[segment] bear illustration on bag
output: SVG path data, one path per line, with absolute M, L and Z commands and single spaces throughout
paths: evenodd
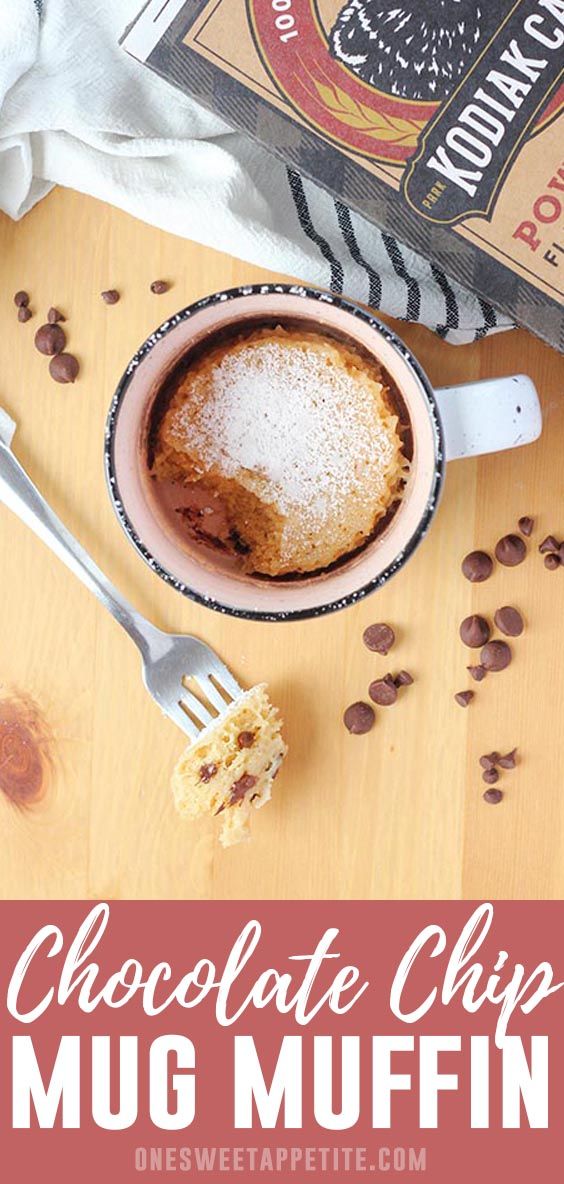
M 442 102 L 468 70 L 481 49 L 496 31 L 504 15 L 505 3 L 469 0 L 393 0 L 349 0 L 342 8 L 330 33 L 330 50 L 333 57 L 369 85 L 394 96 L 415 101 Z

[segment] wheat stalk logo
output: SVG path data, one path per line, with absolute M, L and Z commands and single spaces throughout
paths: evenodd
M 320 98 L 324 105 L 339 122 L 358 130 L 381 141 L 409 147 L 416 146 L 420 133 L 425 125 L 425 121 L 388 114 L 381 111 L 376 111 L 360 102 L 335 85 L 325 85 L 316 79 L 312 79 Z

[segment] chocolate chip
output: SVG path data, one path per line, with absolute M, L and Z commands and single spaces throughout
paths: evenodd
M 509 606 L 504 606 L 496 611 L 494 618 L 495 623 L 498 629 L 505 635 L 511 637 L 516 637 L 522 634 L 524 627 L 523 619 L 519 611 L 513 607 Z
M 52 356 L 60 354 L 64 349 L 66 342 L 66 337 L 64 331 L 59 325 L 46 323 L 37 330 L 34 339 L 35 346 L 39 352 L 47 356 Z
M 151 293 L 160 295 L 166 293 L 169 289 L 170 286 L 168 282 L 163 280 L 154 280 L 150 286 Z
M 252 747 L 255 741 L 255 733 L 251 731 L 242 731 L 237 737 L 237 744 L 240 749 L 247 749 Z
M 561 564 L 564 564 L 564 543 L 561 543 L 559 548 L 558 550 L 558 554 Z
M 73 355 L 66 353 L 61 353 L 51 358 L 49 365 L 49 371 L 51 376 L 56 382 L 63 383 L 74 383 L 79 373 L 79 364 L 77 360 Z
M 503 798 L 503 794 L 501 790 L 497 789 L 489 789 L 484 792 L 483 796 L 483 800 L 488 804 L 499 804 Z
M 368 733 L 372 728 L 375 721 L 375 713 L 372 707 L 368 704 L 362 701 L 358 701 L 347 708 L 344 714 L 344 723 L 349 732 L 354 735 Z
M 108 305 L 113 305 L 120 301 L 120 293 L 115 289 L 110 289 L 101 292 L 101 296 L 103 301 Z
M 474 692 L 470 690 L 465 691 L 456 693 L 454 697 L 456 702 L 462 707 L 467 707 L 474 697 Z
M 499 757 L 498 762 L 497 762 L 501 768 L 508 770 L 513 770 L 516 766 L 517 762 L 516 758 L 517 752 L 517 748 L 515 748 L 505 755 Z
M 463 620 L 459 628 L 460 637 L 464 644 L 472 648 L 478 648 L 484 645 L 490 639 L 490 628 L 487 621 L 482 617 L 478 615 L 471 615 Z
M 487 671 L 483 665 L 471 665 L 467 667 L 467 669 L 473 679 L 477 682 L 481 682 L 487 675 Z
M 489 754 L 482 755 L 478 760 L 483 769 L 490 770 L 495 768 L 498 763 L 500 758 L 500 754 L 494 751 Z
M 380 706 L 388 706 L 393 705 L 396 701 L 398 696 L 398 692 L 393 680 L 388 675 L 386 678 L 373 681 L 369 687 L 368 693 L 373 702 Z
M 558 552 L 559 548 L 559 544 L 555 537 L 549 534 L 540 544 L 538 549 L 541 554 Z
M 21 305 L 18 309 L 18 320 L 23 323 L 29 321 L 33 315 L 31 309 L 26 305 Z
M 545 555 L 544 562 L 545 567 L 550 570 L 555 570 L 561 566 L 561 562 L 560 557 L 558 553 L 550 553 Z
M 534 519 L 529 516 L 522 516 L 518 522 L 518 527 L 522 534 L 526 537 L 530 537 L 534 528 Z
M 395 634 L 393 628 L 384 623 L 379 623 L 368 626 L 363 633 L 363 639 L 364 643 L 369 650 L 385 656 L 395 643 Z
M 482 665 L 489 671 L 496 672 L 503 670 L 509 665 L 512 659 L 512 654 L 509 645 L 503 641 L 495 640 L 487 643 L 482 650 L 480 656 Z
M 29 303 L 30 298 L 28 293 L 24 290 L 20 290 L 15 293 L 14 298 L 14 303 L 18 308 L 22 307 L 26 307 Z
M 215 777 L 218 771 L 218 766 L 214 763 L 202 765 L 199 772 L 199 777 L 202 782 L 207 783 Z
M 482 779 L 488 784 L 495 784 L 499 779 L 499 773 L 496 768 L 492 768 L 486 769 L 482 774 Z
M 257 783 L 257 777 L 250 774 L 243 774 L 231 787 L 230 805 L 243 799 L 246 793 L 253 788 Z
M 508 534 L 500 539 L 496 545 L 495 550 L 496 557 L 502 565 L 510 567 L 517 566 L 525 559 L 527 551 L 526 546 L 522 538 L 515 534 Z
M 240 555 L 247 555 L 250 553 L 251 549 L 250 545 L 246 543 L 235 529 L 231 529 L 229 535 L 230 540 L 236 553 Z
M 56 308 L 52 306 L 48 309 L 47 320 L 49 324 L 55 324 L 66 320 L 65 316 Z
M 402 669 L 394 679 L 394 682 L 397 688 L 404 686 L 412 685 L 414 681 L 413 676 L 408 672 Z
M 463 575 L 472 583 L 482 582 L 486 580 L 491 576 L 493 568 L 493 562 L 489 554 L 479 550 L 470 553 L 463 559 L 461 567 Z

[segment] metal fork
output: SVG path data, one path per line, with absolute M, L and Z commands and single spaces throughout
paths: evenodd
M 210 647 L 194 637 L 168 634 L 156 628 L 125 600 L 55 514 L 28 476 L 10 448 L 17 424 L 0 407 L 0 500 L 34 531 L 37 535 L 97 597 L 134 641 L 141 653 L 145 686 L 163 712 L 193 740 L 225 711 L 243 692 L 231 673 Z

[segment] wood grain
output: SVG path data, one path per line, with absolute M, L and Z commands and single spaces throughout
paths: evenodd
M 109 616 L 18 520 L 0 507 L 1 604 L 0 685 L 34 696 L 54 736 L 54 766 L 45 798 L 25 812 L 0 799 L 0 896 L 6 898 L 385 898 L 562 897 L 564 893 L 564 798 L 560 765 L 564 670 L 564 572 L 546 572 L 535 545 L 548 530 L 564 535 L 564 364 L 561 357 L 522 331 L 461 348 L 448 347 L 422 328 L 402 327 L 403 334 L 437 385 L 520 371 L 532 375 L 542 396 L 546 429 L 539 444 L 510 454 L 452 464 L 435 526 L 407 569 L 373 598 L 330 619 L 280 626 L 232 621 L 189 603 L 150 572 L 127 544 L 112 511 L 104 484 L 102 449 L 105 414 L 118 377 L 137 345 L 169 313 L 214 289 L 270 277 L 264 272 L 144 225 L 113 209 L 70 192 L 56 191 L 19 224 L 0 222 L 3 283 L 0 298 L 0 402 L 19 421 L 15 450 L 56 510 L 135 605 L 164 628 L 195 632 L 216 647 L 244 683 L 266 679 L 285 716 L 291 755 L 273 804 L 257 816 L 251 845 L 222 853 L 210 823 L 191 828 L 174 814 L 168 786 L 171 767 L 184 742 L 143 691 L 137 653 Z M 452 695 L 470 684 L 457 624 L 470 611 L 490 613 L 506 602 L 522 608 L 528 624 L 509 670 L 482 683 L 469 710 L 459 709 Z M 498 569 L 487 585 L 471 586 L 459 574 L 460 559 L 474 545 L 489 548 L 527 512 L 537 521 L 530 557 L 519 569 Z M 351 738 L 341 725 L 342 710 L 390 667 L 411 669 L 417 680 L 393 709 L 381 709 L 372 734 Z M 68 315 L 69 348 L 78 354 L 83 370 L 76 386 L 55 386 L 31 340 L 51 303 Z M 481 752 L 519 745 L 520 767 L 504 777 L 505 799 L 499 808 L 485 806 L 477 760 Z M 399 641 L 388 661 L 365 651 L 361 631 L 373 620 L 391 621 Z M 20 287 L 30 290 L 34 319 L 18 325 L 11 296 Z M 107 308 L 98 293 L 109 286 L 122 290 L 121 303 Z M 152 296 L 148 284 L 160 276 L 173 282 L 166 296 Z

